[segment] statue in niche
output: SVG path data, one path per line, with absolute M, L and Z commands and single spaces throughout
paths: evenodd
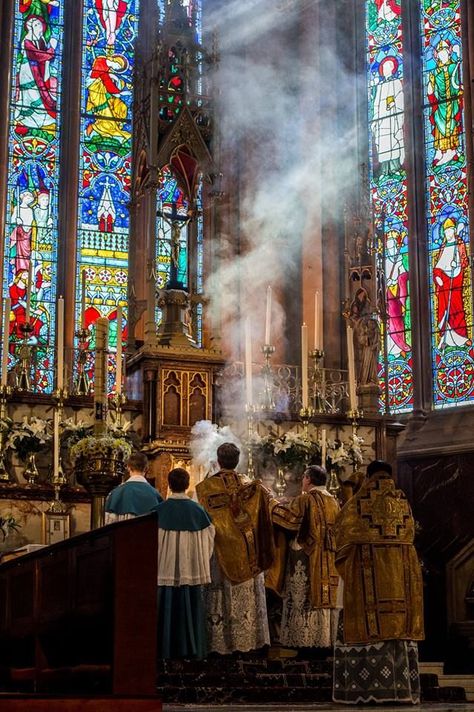
M 350 318 L 354 326 L 354 333 L 355 347 L 358 358 L 358 362 L 359 366 L 357 379 L 359 386 L 372 385 L 378 385 L 378 358 L 380 346 L 380 330 L 379 325 L 376 319 L 370 298 L 366 290 L 361 286 L 356 293 L 350 309 Z

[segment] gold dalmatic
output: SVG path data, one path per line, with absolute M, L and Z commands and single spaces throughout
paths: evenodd
M 346 503 L 336 521 L 335 533 L 336 543 L 336 566 L 344 581 L 344 642 L 349 643 L 367 643 L 391 639 L 419 640 L 424 638 L 422 584 L 421 569 L 413 543 L 414 537 L 414 522 L 408 501 L 402 491 L 395 488 L 394 480 L 380 472 L 367 480 L 355 496 Z
M 221 470 L 218 474 L 205 479 L 196 486 L 196 491 L 199 501 L 209 514 L 216 530 L 215 549 L 220 566 L 225 576 L 233 583 L 241 583 L 252 578 L 269 567 L 272 563 L 274 551 L 273 534 L 269 511 L 269 503 L 270 495 L 260 482 L 245 483 L 244 477 L 231 470 Z
M 314 608 L 335 608 L 337 603 L 337 594 L 339 578 L 335 565 L 335 548 L 333 528 L 339 509 L 338 503 L 334 497 L 323 494 L 316 489 L 298 496 L 289 504 L 279 504 L 272 508 L 272 521 L 277 527 L 296 534 L 296 541 L 309 558 L 309 565 L 311 592 L 311 603 Z M 279 537 L 277 528 L 277 554 L 272 567 L 266 577 L 266 585 L 281 595 L 283 591 L 284 575 L 286 567 L 287 549 L 285 538 Z

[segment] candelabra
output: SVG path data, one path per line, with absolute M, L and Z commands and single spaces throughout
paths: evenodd
M 5 441 L 4 443 L 5 433 L 3 427 L 0 427 L 0 483 L 9 483 L 10 477 L 6 468 L 4 452 L 5 452 Z M 11 392 L 11 388 L 7 385 L 2 385 L 0 388 L 0 421 L 2 424 L 6 421 L 7 415 L 7 399 Z
M 75 332 L 75 335 L 78 340 L 78 347 L 79 349 L 76 382 L 75 380 L 74 390 L 77 395 L 89 395 L 90 387 L 90 382 L 86 371 L 87 361 L 89 350 L 89 331 L 85 328 L 81 328 Z
M 270 411 L 275 409 L 275 404 L 273 398 L 273 374 L 270 362 L 270 358 L 275 351 L 275 347 L 268 344 L 262 345 L 262 351 L 265 361 L 261 371 L 263 378 L 263 389 L 261 405 L 261 410 L 266 411 Z
M 255 470 L 253 460 L 253 445 L 254 425 L 254 421 L 255 407 L 251 404 L 247 404 L 245 408 L 247 416 L 247 427 L 248 457 L 247 474 L 250 479 L 255 480 Z
M 326 411 L 325 402 L 325 392 L 324 371 L 321 365 L 325 352 L 319 349 L 315 349 L 310 352 L 310 356 L 313 360 L 313 393 L 314 413 L 323 413 Z
M 284 472 L 283 468 L 278 467 L 277 471 L 277 475 L 274 487 L 275 492 L 278 498 L 283 496 L 287 488 L 287 484 L 285 479 Z
M 19 350 L 19 358 L 20 362 L 17 368 L 16 379 L 16 389 L 19 391 L 31 391 L 31 385 L 30 373 L 31 369 L 31 347 L 29 343 L 29 339 L 34 329 L 30 321 L 21 324 L 20 329 L 23 334 L 23 340 Z

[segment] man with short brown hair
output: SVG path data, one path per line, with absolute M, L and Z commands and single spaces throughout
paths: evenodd
M 148 460 L 145 454 L 140 452 L 133 452 L 127 462 L 128 479 L 110 492 L 107 498 L 105 508 L 105 524 L 146 514 L 156 510 L 158 504 L 164 500 L 156 489 L 149 484 L 145 477 L 148 467 Z
M 253 481 L 236 471 L 241 451 L 234 443 L 226 442 L 217 449 L 217 459 L 221 470 L 198 484 L 196 490 L 199 500 L 211 517 L 216 530 L 215 553 L 211 562 L 212 583 L 206 592 L 208 635 L 210 650 L 223 654 L 239 651 L 246 652 L 269 644 L 269 634 L 263 572 L 273 561 L 273 534 L 269 512 L 270 494 L 259 481 Z

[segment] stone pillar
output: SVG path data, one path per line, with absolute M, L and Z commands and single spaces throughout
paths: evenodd
M 79 168 L 80 133 L 81 116 L 80 111 L 82 72 L 82 3 L 65 3 L 64 25 L 65 29 L 64 48 L 64 57 L 62 73 L 61 124 L 61 152 L 59 179 L 58 224 L 58 270 L 57 295 L 63 295 L 65 300 L 65 349 L 67 356 L 67 367 L 72 371 L 75 323 L 74 323 L 76 292 L 76 266 L 78 222 Z

